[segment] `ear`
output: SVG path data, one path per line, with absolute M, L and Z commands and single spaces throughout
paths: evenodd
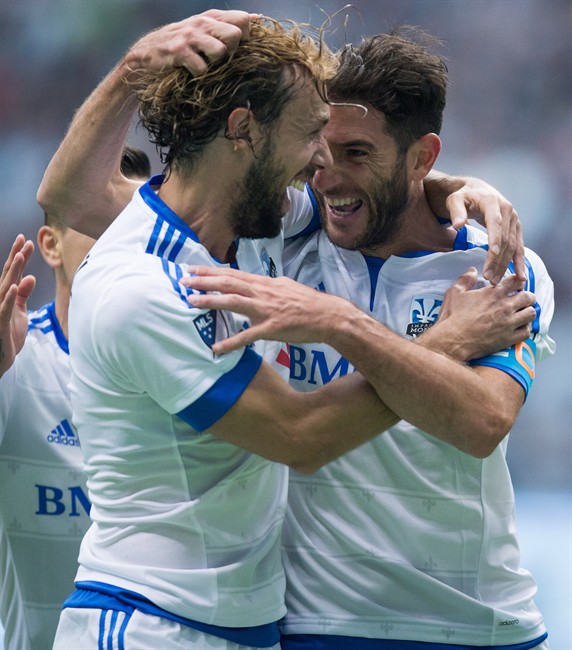
M 37 241 L 39 249 L 46 263 L 53 269 L 59 268 L 62 264 L 60 237 L 60 232 L 51 226 L 44 225 L 39 230 L 37 236 Z
M 411 171 L 412 175 L 415 180 L 423 180 L 431 170 L 436 161 L 441 149 L 441 139 L 434 133 L 428 133 L 415 142 L 410 149 L 409 154 L 411 157 Z
M 252 150 L 252 142 L 256 140 L 259 132 L 257 124 L 252 113 L 248 108 L 240 107 L 233 110 L 228 117 L 227 128 L 227 138 L 233 142 L 234 151 L 245 149 Z

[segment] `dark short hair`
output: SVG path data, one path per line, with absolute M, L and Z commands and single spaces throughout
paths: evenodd
M 148 179 L 151 174 L 151 166 L 149 157 L 144 151 L 138 148 L 126 145 L 123 150 L 120 169 L 123 175 L 132 179 Z
M 395 139 L 400 151 L 406 151 L 412 143 L 427 133 L 439 133 L 441 129 L 447 89 L 447 67 L 443 58 L 431 52 L 428 47 L 442 44 L 440 40 L 415 27 L 402 26 L 387 34 L 379 34 L 365 39 L 356 46 L 349 44 L 339 52 L 340 65 L 336 74 L 328 84 L 330 102 L 356 103 L 368 105 L 384 114 L 388 133 Z
M 151 174 L 151 169 L 150 160 L 147 154 L 140 149 L 125 144 L 122 153 L 122 157 L 120 165 L 121 172 L 127 177 L 131 179 L 147 179 Z M 48 213 L 44 210 L 44 224 L 63 230 L 67 227 L 66 223 L 56 215 Z

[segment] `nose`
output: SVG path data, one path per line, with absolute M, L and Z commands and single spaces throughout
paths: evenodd
M 333 160 L 332 160 L 330 164 L 326 166 L 316 168 L 313 175 L 312 184 L 317 190 L 323 193 L 339 185 L 342 181 L 339 171 L 335 166 Z
M 333 164 L 333 160 L 331 152 L 327 142 L 324 136 L 322 135 L 317 149 L 312 159 L 312 163 L 317 170 L 329 167 Z

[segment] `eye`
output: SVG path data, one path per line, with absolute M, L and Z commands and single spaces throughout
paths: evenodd
M 368 156 L 368 152 L 364 150 L 355 148 L 351 148 L 353 149 L 347 149 L 346 152 L 346 156 L 353 158 L 362 157 Z

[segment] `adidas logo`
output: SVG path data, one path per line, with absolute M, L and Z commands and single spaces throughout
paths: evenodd
M 61 444 L 67 446 L 79 446 L 80 444 L 74 428 L 68 420 L 64 419 L 53 429 L 47 437 L 47 441 L 50 443 Z

